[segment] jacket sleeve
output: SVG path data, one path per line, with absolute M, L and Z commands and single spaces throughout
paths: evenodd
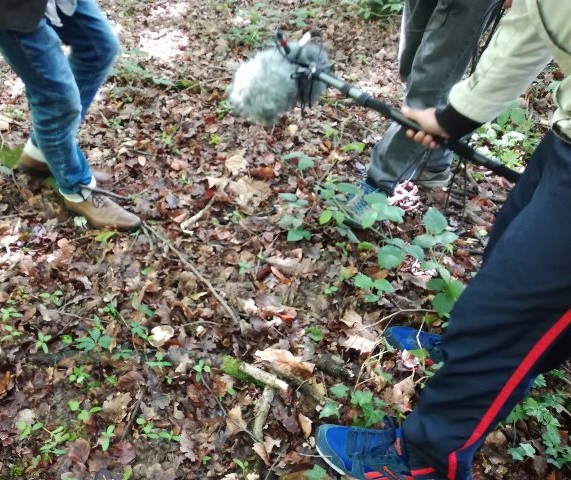
M 471 76 L 455 85 L 449 94 L 449 103 L 455 112 L 478 124 L 482 124 L 494 118 L 526 90 L 539 73 L 546 67 L 553 55 L 544 39 L 540 36 L 534 24 L 538 19 L 533 19 L 525 0 L 514 0 L 512 6 L 504 16 L 490 44 L 483 54 L 474 72 Z
M 46 10 L 47 0 L 0 0 L 0 30 L 9 30 L 27 32 L 34 30 L 38 25 Z

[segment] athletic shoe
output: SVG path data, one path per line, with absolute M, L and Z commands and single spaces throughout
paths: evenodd
M 403 326 L 395 326 L 386 328 L 383 336 L 392 347 L 398 350 L 406 350 L 408 351 L 422 349 L 426 350 L 433 361 L 438 363 L 443 361 L 443 354 L 441 348 L 442 336 L 438 334 L 434 334 L 421 331 L 414 328 Z
M 340 474 L 361 480 L 414 480 L 407 462 L 403 448 L 402 433 L 400 428 L 395 428 L 391 421 L 386 429 L 379 430 L 333 425 L 321 425 L 316 432 L 316 448 L 318 452 L 329 465 Z
M 366 214 L 374 213 L 371 207 L 371 203 L 374 203 L 375 199 L 373 194 L 386 196 L 386 194 L 374 186 L 363 180 L 359 185 L 357 193 L 350 196 L 344 206 L 343 212 L 345 216 L 344 222 L 347 226 L 358 229 L 365 229 L 364 223 Z
M 427 170 L 422 170 L 412 181 L 416 184 L 422 187 L 427 188 L 443 188 L 448 186 L 450 182 L 451 178 L 451 171 L 449 167 L 444 170 L 435 172 Z

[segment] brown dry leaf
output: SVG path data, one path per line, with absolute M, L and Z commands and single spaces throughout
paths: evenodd
M 377 342 L 356 334 L 354 334 L 348 336 L 348 337 L 339 341 L 339 345 L 345 348 L 350 349 L 354 349 L 362 353 L 368 354 L 372 352 L 376 346 Z
M 136 452 L 134 447 L 131 443 L 127 442 L 119 442 L 112 445 L 109 450 L 110 455 L 119 463 L 124 466 L 129 465 L 136 457 Z
M 231 433 L 231 434 L 235 434 L 242 431 L 246 430 L 247 424 L 242 417 L 241 405 L 236 405 L 235 407 L 228 411 L 228 415 L 227 426 Z
M 411 411 L 411 399 L 416 393 L 414 381 L 412 376 L 410 376 L 394 385 L 392 389 L 392 404 L 396 406 L 401 412 L 407 412 Z
M 128 406 L 132 399 L 131 393 L 126 392 L 126 393 L 111 394 L 103 403 L 101 415 L 104 419 L 110 422 L 117 423 L 121 422 L 128 412 Z
M 184 431 L 181 436 L 180 447 L 180 451 L 184 454 L 185 458 L 189 459 L 191 462 L 195 462 L 197 459 L 196 455 L 194 451 L 195 445 L 194 447 L 194 442 L 191 438 L 188 432 Z
M 13 385 L 11 381 L 12 375 L 11 377 L 11 372 L 8 371 L 4 372 L 0 377 L 0 397 L 4 396 L 6 393 Z M 0 352 L 1 354 L 1 349 Z
M 274 178 L 275 176 L 275 172 L 273 168 L 268 166 L 260 166 L 262 167 L 257 167 L 250 170 L 251 175 L 255 178 L 257 179 L 264 180 L 270 180 Z
M 300 376 L 304 378 L 308 378 L 312 376 L 315 365 L 311 363 L 302 361 L 301 357 L 296 357 L 289 351 L 281 349 L 268 348 L 262 351 L 256 351 L 255 355 L 262 360 L 277 364 L 281 368 L 297 376 Z
M 312 420 L 307 417 L 301 413 L 298 412 L 297 415 L 298 421 L 299 423 L 305 438 L 309 438 L 311 434 L 312 428 Z
M 245 149 L 240 149 L 233 153 L 225 162 L 225 166 L 229 172 L 233 175 L 237 175 L 241 171 L 245 170 L 248 164 L 244 157 L 245 153 Z
M 363 317 L 353 310 L 346 310 L 342 318 L 339 320 L 342 322 L 350 328 L 356 327 L 360 327 L 364 324 L 362 324 L 362 318 Z
M 271 464 L 269 457 L 269 455 L 263 442 L 255 442 L 252 448 L 259 455 L 262 460 L 266 465 L 266 466 L 270 466 Z
M 129 391 L 138 388 L 146 383 L 144 378 L 140 372 L 136 371 L 130 371 L 118 378 L 118 386 L 119 390 L 125 391 Z
M 229 183 L 228 190 L 232 193 L 237 204 L 246 212 L 252 212 L 265 200 L 271 196 L 272 191 L 269 185 L 265 182 L 257 180 L 253 180 L 247 177 L 243 177 L 236 181 Z
M 80 438 L 73 442 L 68 445 L 68 451 L 67 456 L 73 464 L 85 464 L 89 456 L 91 448 L 89 442 L 82 438 Z

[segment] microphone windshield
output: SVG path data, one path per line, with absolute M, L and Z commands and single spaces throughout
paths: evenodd
M 307 67 L 315 67 L 319 71 L 333 71 L 329 62 L 329 57 L 322 47 L 310 42 L 302 46 L 297 42 L 288 42 L 289 51 L 286 55 L 276 47 L 260 51 L 252 58 L 240 66 L 234 76 L 229 99 L 237 114 L 253 122 L 267 126 L 274 125 L 280 116 L 290 110 L 298 103 L 309 106 L 315 102 L 326 88 L 326 84 L 311 76 Z

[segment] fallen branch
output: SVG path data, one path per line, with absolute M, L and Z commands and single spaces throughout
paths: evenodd
M 255 409 L 255 418 L 253 423 L 252 432 L 253 434 L 259 442 L 263 441 L 263 431 L 275 394 L 275 389 L 269 386 L 266 386 L 263 391 L 262 395 Z
M 239 367 L 240 371 L 266 385 L 282 391 L 287 392 L 289 388 L 289 384 L 282 380 L 275 375 L 271 373 L 265 371 L 253 365 L 244 362 L 240 362 Z
M 180 224 L 180 227 L 183 232 L 189 234 L 193 232 L 187 229 L 189 227 L 201 219 L 204 215 L 210 208 L 214 202 L 216 197 L 214 195 L 206 205 L 206 206 L 194 215 Z
M 270 363 L 266 363 L 266 367 L 272 371 L 273 373 L 282 378 L 290 385 L 294 386 L 297 389 L 310 397 L 320 404 L 324 404 L 326 400 L 324 396 L 319 393 L 313 386 L 313 385 L 304 380 L 297 377 L 291 373 L 276 365 Z

